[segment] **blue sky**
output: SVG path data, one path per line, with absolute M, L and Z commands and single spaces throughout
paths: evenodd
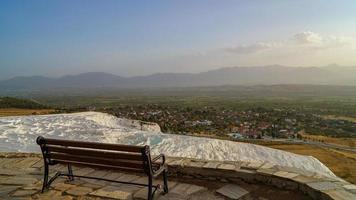
M 0 0 L 0 79 L 21 75 L 39 75 L 54 76 L 93 71 L 103 71 L 125 76 L 142 75 L 158 72 L 199 72 L 227 66 L 248 66 L 278 64 L 296 66 L 326 65 L 332 63 L 344 65 L 356 65 L 356 44 L 356 1 L 350 0 L 297 0 L 273 0 L 269 1 L 259 0 L 244 1 L 236 0 L 180 0 L 174 1 L 164 0 L 160 1 L 88 0 L 81 1 L 57 0 L 50 1 Z

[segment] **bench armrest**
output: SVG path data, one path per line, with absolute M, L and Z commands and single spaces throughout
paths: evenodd
M 152 165 L 154 163 L 159 164 L 159 168 L 155 170 L 153 168 L 152 171 L 152 175 L 155 177 L 162 173 L 166 168 L 165 163 L 165 158 L 164 154 L 161 154 L 157 156 L 152 159 L 151 160 Z M 158 160 L 161 159 L 161 162 L 159 163 L 155 162 Z
M 155 162 L 158 160 L 160 159 L 163 161 L 160 163 L 161 165 L 165 164 L 165 158 L 164 154 L 161 154 L 155 157 L 150 161 Z

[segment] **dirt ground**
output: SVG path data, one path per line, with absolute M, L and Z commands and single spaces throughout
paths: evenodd
M 316 147 L 311 145 L 297 144 L 274 144 L 272 143 L 270 144 L 267 143 L 262 145 L 290 152 L 303 155 L 308 155 L 313 156 L 319 160 L 335 173 L 338 176 L 356 185 L 356 153 L 354 153 L 320 147 Z
M 302 134 L 303 139 L 311 141 L 318 141 L 320 142 L 334 144 L 349 147 L 356 148 L 356 138 L 336 138 L 319 135 L 314 135 Z
M 29 115 L 35 115 L 46 114 L 50 114 L 54 112 L 56 110 L 50 109 L 28 109 L 10 108 L 1 108 L 0 111 L 0 117 L 7 116 L 12 116 Z

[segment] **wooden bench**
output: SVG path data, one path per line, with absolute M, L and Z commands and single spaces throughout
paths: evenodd
M 37 144 L 40 145 L 44 160 L 44 178 L 42 192 L 49 188 L 53 181 L 60 176 L 67 176 L 71 182 L 76 177 L 94 179 L 143 186 L 148 186 L 148 199 L 151 200 L 154 194 L 158 188 L 161 188 L 161 185 L 153 185 L 153 178 L 156 178 L 158 175 L 163 174 L 163 180 L 164 184 L 163 189 L 164 193 L 168 193 L 167 174 L 167 168 L 165 164 L 165 157 L 162 153 L 156 157 L 151 159 L 149 146 L 138 146 L 128 145 L 110 144 L 90 142 L 77 141 L 54 139 L 50 139 L 39 136 L 36 140 Z M 121 170 L 135 172 L 144 172 L 148 177 L 148 184 L 137 183 L 133 182 L 127 182 L 115 180 L 111 180 L 98 177 L 84 176 L 75 175 L 72 169 L 72 165 L 77 165 L 83 165 L 95 168 L 115 170 Z M 48 175 L 49 171 L 49 165 L 64 164 L 68 166 L 68 173 L 58 172 L 50 179 Z

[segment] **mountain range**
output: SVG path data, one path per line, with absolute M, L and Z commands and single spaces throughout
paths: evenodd
M 291 67 L 276 65 L 271 66 L 237 67 L 222 68 L 215 70 L 198 73 L 160 73 L 144 76 L 124 77 L 102 72 L 91 72 L 74 75 L 69 75 L 56 78 L 52 78 L 41 76 L 22 76 L 0 81 L 0 90 L 34 90 L 64 88 L 128 88 L 155 88 L 178 87 L 193 87 L 210 86 L 233 85 L 266 85 L 289 84 L 304 84 L 327 85 L 356 85 L 356 67 L 345 67 L 334 65 L 323 67 Z

